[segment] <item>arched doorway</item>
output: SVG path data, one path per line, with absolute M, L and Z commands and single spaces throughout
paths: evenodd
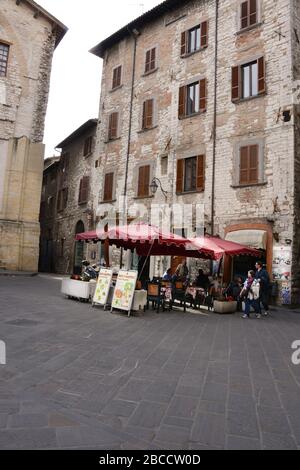
M 85 243 L 76 241 L 75 243 L 74 252 L 74 260 L 73 273 L 76 274 L 81 274 L 82 270 L 82 263 L 84 256 L 84 244 Z M 75 231 L 75 235 L 79 233 L 83 233 L 85 230 L 84 224 L 82 221 L 78 221 L 76 225 Z

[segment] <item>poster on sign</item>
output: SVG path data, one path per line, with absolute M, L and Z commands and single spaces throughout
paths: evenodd
M 291 277 L 291 268 L 292 250 L 290 246 L 275 246 L 273 249 L 273 264 L 272 268 L 273 274 L 273 279 L 276 280 L 286 281 L 290 281 Z
M 113 300 L 112 301 L 112 309 L 117 309 L 127 311 L 129 316 L 131 310 L 135 291 L 138 273 L 137 271 L 130 271 L 120 270 L 118 276 L 116 283 Z
M 113 274 L 113 271 L 108 269 L 101 269 L 99 274 L 97 283 L 94 296 L 93 299 L 93 304 L 101 305 L 105 306 L 107 303 L 110 288 Z

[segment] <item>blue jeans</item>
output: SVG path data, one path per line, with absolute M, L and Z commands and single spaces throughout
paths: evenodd
M 255 311 L 256 314 L 259 314 L 260 312 L 260 308 L 259 301 L 255 299 L 246 299 L 245 304 L 245 314 L 248 316 L 250 316 L 250 311 L 251 307 L 253 307 Z

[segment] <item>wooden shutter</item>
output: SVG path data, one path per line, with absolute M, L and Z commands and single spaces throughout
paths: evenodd
M 121 85 L 121 76 L 122 66 L 117 66 L 113 71 L 113 82 L 112 87 L 113 89 Z
M 238 101 L 240 97 L 240 67 L 238 66 L 234 66 L 236 67 L 232 67 L 232 101 Z
M 146 100 L 143 105 L 143 129 L 147 129 L 152 128 L 153 124 L 153 99 L 149 100 Z
M 204 166 L 205 162 L 205 156 L 203 155 L 201 155 L 197 157 L 197 176 L 196 187 L 198 191 L 203 190 L 204 190 L 204 182 L 205 170 Z
M 249 25 L 253 25 L 257 23 L 257 0 L 250 0 L 249 15 Z
M 88 176 L 84 176 L 81 180 L 80 182 L 79 197 L 79 204 L 86 203 L 88 198 L 89 184 L 89 178 Z
M 249 147 L 241 147 L 240 150 L 240 184 L 248 184 L 249 180 L 248 179 L 248 163 Z
M 261 94 L 265 92 L 265 62 L 264 57 L 262 57 L 258 59 L 258 93 Z
M 208 43 L 208 22 L 206 21 L 201 24 L 201 47 L 206 47 Z
M 145 69 L 145 73 L 149 72 L 150 71 L 151 63 L 151 50 L 150 50 L 146 52 L 146 58 Z
M 150 174 L 150 167 L 148 164 L 147 166 L 143 166 L 139 168 L 138 185 L 138 197 L 144 197 L 149 195 Z
M 176 192 L 178 193 L 182 193 L 183 191 L 183 187 L 184 169 L 184 159 L 181 159 L 177 161 L 177 166 L 176 185 Z
M 253 184 L 258 182 L 258 165 L 259 161 L 258 160 L 259 146 L 257 145 L 251 145 L 249 149 L 249 183 Z
M 110 201 L 112 200 L 113 192 L 113 184 L 114 174 L 112 173 L 107 173 L 105 176 L 104 191 L 103 200 L 106 201 Z
M 248 1 L 249 0 L 245 1 L 241 4 L 241 29 L 243 29 L 247 27 L 248 25 L 249 14 L 248 9 Z
M 187 87 L 185 86 L 179 88 L 179 104 L 178 115 L 179 119 L 185 117 L 186 115 L 186 101 Z
M 109 139 L 113 139 L 117 138 L 118 130 L 118 113 L 112 113 L 109 118 L 109 133 L 108 137 Z
M 122 66 L 119 66 L 117 70 L 117 83 L 118 85 L 116 86 L 120 86 L 121 84 L 121 78 L 122 70 Z
M 188 32 L 186 31 L 181 34 L 181 56 L 183 56 L 188 53 Z
M 153 48 L 151 51 L 151 55 L 150 70 L 154 70 L 155 69 L 156 61 L 156 48 Z
M 117 69 L 114 69 L 113 72 L 113 80 L 112 87 L 113 89 L 116 88 L 117 84 Z
M 206 111 L 206 79 L 202 79 L 201 81 L 200 79 L 200 112 L 202 112 Z
M 67 206 L 68 198 L 68 188 L 64 188 L 63 193 L 63 208 L 64 210 Z

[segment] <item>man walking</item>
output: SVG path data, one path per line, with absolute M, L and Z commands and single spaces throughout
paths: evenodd
M 263 314 L 266 316 L 269 312 L 269 298 L 270 280 L 269 275 L 267 271 L 263 266 L 262 262 L 261 261 L 257 261 L 255 266 L 256 268 L 255 279 L 259 280 L 260 284 L 260 291 L 259 304 L 261 304 L 262 303 L 264 310 Z

